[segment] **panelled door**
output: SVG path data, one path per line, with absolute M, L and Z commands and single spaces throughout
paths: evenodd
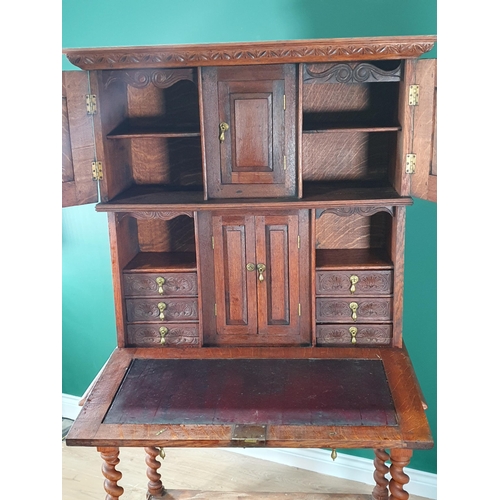
M 212 215 L 214 292 L 214 330 L 205 332 L 206 341 L 212 345 L 228 344 L 235 345 L 306 344 L 310 342 L 310 332 L 307 327 L 309 310 L 307 296 L 309 289 L 307 211 L 287 211 L 271 215 L 221 214 Z
M 296 118 L 295 103 L 295 67 L 291 65 L 274 65 L 258 67 L 246 66 L 234 68 L 202 68 L 203 107 L 205 128 L 204 132 L 208 170 L 207 183 L 208 198 L 290 196 L 295 195 L 295 122 Z

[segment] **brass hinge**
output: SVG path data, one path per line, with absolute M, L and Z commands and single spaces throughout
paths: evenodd
M 212 235 L 211 239 L 212 243 L 212 249 L 216 248 L 215 247 L 214 238 Z
M 419 85 L 410 85 L 409 88 L 409 105 L 411 106 L 415 106 L 419 104 Z
M 87 114 L 90 115 L 96 114 L 97 111 L 96 96 L 97 95 L 89 94 L 87 95 L 86 96 L 86 104 Z
M 287 168 L 286 156 L 284 156 L 283 159 L 283 169 L 286 170 Z
M 217 316 L 217 305 L 215 302 L 214 307 L 214 316 Z
M 92 180 L 95 181 L 102 180 L 103 178 L 103 173 L 102 162 L 97 161 L 93 161 L 91 165 L 92 173 Z
M 406 173 L 409 174 L 414 174 L 416 170 L 416 154 L 407 154 L 406 157 Z
M 301 314 L 301 303 L 299 303 L 298 306 L 298 315 L 300 318 Z
M 297 243 L 299 250 L 300 248 L 300 234 L 297 238 Z
M 286 110 L 286 95 L 284 95 L 283 98 L 283 109 Z

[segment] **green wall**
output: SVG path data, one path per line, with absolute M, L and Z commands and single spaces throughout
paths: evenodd
M 151 45 L 368 36 L 436 34 L 436 0 L 425 0 L 415 3 L 398 0 L 251 0 L 237 2 L 224 0 L 145 0 L 141 1 L 123 0 L 62 0 L 62 43 L 65 48 L 134 45 Z M 107 219 L 106 215 L 95 212 L 93 205 L 63 209 L 62 224 L 62 341 L 62 393 L 81 396 L 113 350 L 116 340 Z M 429 407 L 427 412 L 433 433 L 436 439 L 436 216 L 436 204 L 415 199 L 415 204 L 408 208 L 405 283 L 404 337 Z M 412 468 L 435 473 L 437 466 L 436 447 L 429 451 L 416 451 L 411 464 Z M 372 458 L 372 452 L 367 450 L 343 451 L 354 455 Z M 75 69 L 64 57 L 62 70 Z M 427 55 L 436 58 L 436 49 Z

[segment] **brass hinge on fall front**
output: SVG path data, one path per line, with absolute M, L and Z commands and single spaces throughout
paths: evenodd
M 90 115 L 96 114 L 97 111 L 96 96 L 97 95 L 89 94 L 87 95 L 86 96 L 86 104 L 87 114 Z
M 92 171 L 92 180 L 95 181 L 102 180 L 103 178 L 103 173 L 102 162 L 94 161 L 96 162 L 92 162 L 92 167 L 91 165 Z
M 419 85 L 410 85 L 409 88 L 409 105 L 411 106 L 415 106 L 419 104 Z
M 409 174 L 414 174 L 416 170 L 416 154 L 407 154 L 406 157 L 406 173 Z
M 232 430 L 231 441 L 237 445 L 244 446 L 255 446 L 261 443 L 265 443 L 266 437 L 267 426 L 265 425 L 236 424 Z

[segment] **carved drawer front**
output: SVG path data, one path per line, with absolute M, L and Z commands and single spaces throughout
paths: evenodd
M 197 273 L 124 273 L 123 278 L 124 292 L 126 296 L 155 296 L 159 297 L 166 296 L 195 296 L 198 294 L 197 285 Z
M 337 298 L 339 299 L 319 298 L 316 299 L 316 318 L 317 322 L 330 323 L 347 323 L 354 324 L 357 322 L 373 322 L 390 321 L 392 317 L 392 298 L 348 298 Z
M 358 296 L 381 295 L 387 295 L 392 294 L 392 288 L 393 279 L 391 270 L 384 270 L 360 271 L 354 270 L 352 271 L 316 271 L 316 295 L 347 295 Z
M 148 324 L 129 324 L 127 327 L 127 347 L 149 347 L 172 346 L 199 346 L 199 333 L 198 324 L 150 323 Z
M 198 321 L 198 307 L 197 298 L 171 298 L 163 300 L 161 299 L 136 299 L 126 299 L 127 322 L 163 321 Z
M 364 345 L 386 345 L 390 344 L 392 336 L 392 324 L 340 324 L 328 325 L 325 324 L 321 325 L 317 325 L 317 346 L 326 346 L 337 345 L 341 346 Z

